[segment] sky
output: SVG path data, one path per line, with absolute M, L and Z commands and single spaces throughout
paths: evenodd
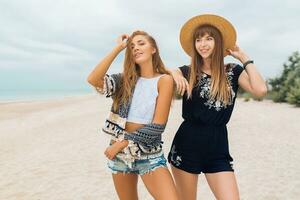
M 113 0 L 108 1 L 100 0 L 28 0 L 24 1 L 12 0 L 0 0 L 0 90 L 70 90 L 87 90 L 91 89 L 86 81 L 86 77 L 102 58 L 110 52 L 116 44 L 116 38 L 123 33 L 129 34 L 136 30 L 144 30 L 154 37 L 158 44 L 162 59 L 168 68 L 175 68 L 190 62 L 189 58 L 182 49 L 179 42 L 179 34 L 181 26 L 191 17 L 201 14 L 214 14 L 223 16 L 235 26 L 237 33 L 237 43 L 254 61 L 261 74 L 266 78 L 271 78 L 281 74 L 283 64 L 292 53 L 300 50 L 300 1 L 294 0 L 248 0 L 240 1 L 234 0 L 218 1 L 214 0 L 200 1 L 179 1 L 163 0 L 159 1 Z M 114 60 L 109 72 L 114 73 L 122 70 L 124 51 Z M 237 61 L 231 58 L 226 57 L 226 62 Z

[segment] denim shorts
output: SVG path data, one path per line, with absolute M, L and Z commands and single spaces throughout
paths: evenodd
M 160 167 L 167 167 L 167 162 L 163 154 L 156 157 L 152 158 L 137 160 L 136 160 L 133 162 L 131 167 L 130 167 L 122 160 L 120 158 L 116 157 L 112 160 L 108 160 L 108 161 L 107 165 L 111 172 L 115 174 L 119 172 L 126 173 L 132 173 L 140 175 L 143 175 L 156 169 Z

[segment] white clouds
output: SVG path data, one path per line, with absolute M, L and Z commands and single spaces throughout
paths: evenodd
M 238 1 L 234 0 L 224 1 L 177 1 L 166 0 L 153 2 L 147 1 L 130 1 L 116 0 L 112 1 L 96 0 L 83 1 L 79 0 L 29 0 L 25 1 L 9 0 L 2 0 L 0 4 L 0 23 L 1 27 L 0 34 L 0 69 L 9 68 L 32 70 L 43 69 L 50 72 L 59 69 L 62 74 L 77 74 L 74 79 L 78 78 L 82 79 L 113 46 L 118 35 L 122 33 L 130 33 L 135 29 L 145 30 L 154 36 L 158 42 L 162 56 L 166 65 L 172 67 L 186 64 L 189 60 L 180 47 L 178 37 L 180 29 L 184 22 L 191 17 L 203 13 L 214 13 L 227 17 L 235 26 L 238 33 L 238 41 L 242 48 L 246 50 L 259 66 L 265 76 L 273 76 L 280 70 L 282 64 L 293 51 L 299 50 L 300 39 L 298 37 L 300 29 L 298 25 L 300 18 L 298 13 L 300 2 L 293 0 L 281 1 L 277 0 L 259 1 Z M 112 72 L 121 67 L 123 56 L 119 56 L 113 65 Z
M 1 66 L 3 68 L 13 68 L 17 69 L 21 67 L 29 67 L 33 69 L 39 68 L 48 68 L 50 65 L 52 68 L 64 66 L 67 68 L 72 68 L 72 65 L 76 64 L 76 62 L 87 62 L 94 58 L 90 53 L 84 50 L 64 44 L 57 43 L 51 42 L 42 42 L 24 38 L 19 38 L 9 42 L 9 44 L 4 45 L 0 45 L 1 61 L 14 61 L 14 65 L 10 65 L 7 63 Z M 16 63 L 19 62 L 19 65 Z

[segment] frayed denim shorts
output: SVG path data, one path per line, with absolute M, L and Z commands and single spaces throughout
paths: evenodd
M 130 167 L 122 160 L 116 156 L 113 160 L 108 160 L 108 168 L 109 168 L 111 172 L 115 174 L 119 172 L 124 173 L 132 173 L 140 175 L 143 175 L 152 171 L 160 167 L 167 167 L 167 162 L 163 154 L 156 157 L 152 158 L 137 160 L 136 160 L 133 162 L 131 167 Z

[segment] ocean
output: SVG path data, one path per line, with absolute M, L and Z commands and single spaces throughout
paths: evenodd
M 22 101 L 40 100 L 53 99 L 65 97 L 70 96 L 75 96 L 88 94 L 92 94 L 94 91 L 91 89 L 70 90 L 49 90 L 45 89 L 47 90 L 0 90 L 0 102 Z

